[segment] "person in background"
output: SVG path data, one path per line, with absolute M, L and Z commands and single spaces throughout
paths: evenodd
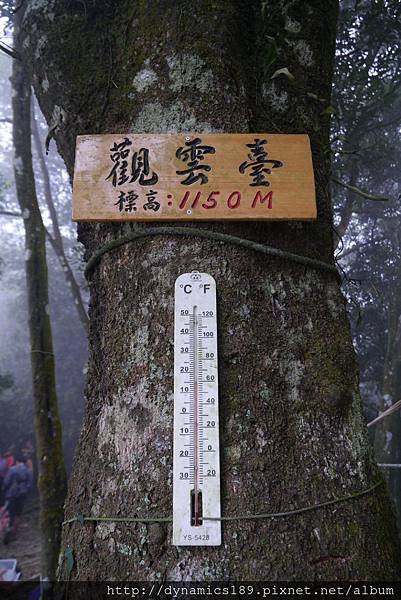
M 9 469 L 15 465 L 15 460 L 14 456 L 15 452 L 15 446 L 11 445 L 8 450 L 4 453 L 4 456 L 6 460 L 6 465 L 8 470 Z
M 4 480 L 4 495 L 7 505 L 7 509 L 10 516 L 10 528 L 3 543 L 8 543 L 16 534 L 27 495 L 31 487 L 33 478 L 32 471 L 26 466 L 24 457 L 22 453 L 16 457 L 16 464 L 9 469 Z
M 26 465 L 33 473 L 33 460 L 34 448 L 30 440 L 27 440 L 21 450 L 22 454 L 24 456 Z
M 8 470 L 6 457 L 4 455 L 0 455 L 0 506 L 2 506 L 4 502 L 3 487 L 4 478 L 5 478 L 7 471 Z

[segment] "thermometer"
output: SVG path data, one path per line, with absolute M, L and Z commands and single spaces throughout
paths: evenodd
M 220 519 L 220 472 L 219 449 L 217 333 L 216 296 L 216 286 L 214 278 L 205 273 L 192 272 L 178 276 L 175 285 L 174 385 L 174 437 L 173 460 L 173 544 L 179 546 L 221 545 L 221 521 L 210 520 L 206 518 Z

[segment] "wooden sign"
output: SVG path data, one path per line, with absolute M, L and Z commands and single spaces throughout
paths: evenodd
M 134 220 L 138 221 L 215 220 L 304 220 L 316 218 L 315 190 L 310 145 L 308 135 L 238 134 L 115 134 L 78 136 L 73 191 L 73 221 L 109 221 Z

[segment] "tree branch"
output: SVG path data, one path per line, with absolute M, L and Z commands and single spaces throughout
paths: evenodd
M 22 214 L 18 212 L 6 211 L 0 210 L 0 216 L 6 216 L 22 218 Z M 45 234 L 48 239 L 53 246 L 54 243 L 54 239 L 45 226 L 44 228 Z
M 400 409 L 401 409 L 401 400 L 400 400 L 393 404 L 393 405 L 367 424 L 367 427 L 370 427 L 374 425 L 378 422 L 385 418 L 387 416 L 391 414 Z
M 359 243 L 351 247 L 346 249 L 336 256 L 337 260 L 340 260 L 351 254 L 355 252 L 358 252 L 363 248 L 371 245 L 371 240 L 367 240 L 369 241 Z
M 0 215 L 13 217 L 17 217 L 21 218 L 22 216 L 22 214 L 18 212 L 14 212 L 10 211 L 0 210 Z
M 14 59 L 19 60 L 21 60 L 21 58 L 19 54 L 14 50 L 6 45 L 4 43 L 0 42 L 0 50 L 4 52 L 6 54 Z
M 337 184 L 353 192 L 366 199 L 374 201 L 389 201 L 389 198 L 383 196 L 379 196 L 368 193 L 355 186 L 350 185 L 335 178 L 332 178 L 332 181 Z

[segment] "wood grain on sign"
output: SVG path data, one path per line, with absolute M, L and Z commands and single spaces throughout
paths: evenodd
M 307 220 L 316 218 L 316 207 L 313 168 L 308 135 L 244 134 L 115 134 L 78 136 L 73 191 L 73 221 L 109 221 L 132 220 L 142 221 L 211 220 Z

